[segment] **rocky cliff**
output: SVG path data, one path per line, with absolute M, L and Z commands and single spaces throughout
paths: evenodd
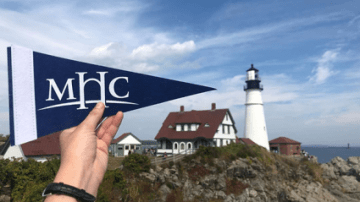
M 159 189 L 161 197 L 161 201 L 170 201 L 169 196 L 173 190 L 181 189 L 184 201 L 231 201 L 262 202 L 267 201 L 332 202 L 343 201 L 345 202 L 360 201 L 360 157 L 351 157 L 346 161 L 339 157 L 334 158 L 330 163 L 320 165 L 315 162 L 310 162 L 305 159 L 298 159 L 277 155 L 276 161 L 266 163 L 254 157 L 246 158 L 240 158 L 228 163 L 225 160 L 215 159 L 212 166 L 207 163 L 201 162 L 199 158 L 193 159 L 188 163 L 183 165 L 185 169 L 181 170 L 177 164 L 169 168 L 157 166 L 148 173 L 142 173 L 139 175 L 152 183 L 158 183 L 162 184 Z

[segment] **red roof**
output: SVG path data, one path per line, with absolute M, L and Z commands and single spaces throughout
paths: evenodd
M 236 136 L 236 143 L 240 143 L 240 139 Z
M 274 144 L 282 144 L 280 143 L 287 144 L 301 144 L 301 143 L 291 139 L 284 137 L 279 137 L 275 139 L 274 139 L 268 142 L 271 144 L 271 143 Z
M 58 132 L 53 134 L 45 136 L 29 142 L 22 144 L 21 147 L 25 156 L 34 156 L 55 155 L 60 155 L 60 142 L 59 140 L 60 132 Z
M 203 137 L 209 139 L 213 138 L 219 126 L 222 122 L 227 112 L 229 113 L 230 119 L 234 122 L 228 109 L 220 109 L 216 110 L 212 110 L 196 111 L 194 110 L 186 112 L 173 112 L 169 113 L 162 126 L 155 138 L 156 139 L 164 138 L 173 139 L 193 139 L 197 137 Z M 196 123 L 200 124 L 199 128 L 195 131 L 176 131 L 176 123 Z M 209 127 L 204 127 L 206 123 L 209 124 Z M 168 128 L 170 124 L 173 128 Z M 235 125 L 234 127 L 235 131 L 236 131 Z
M 117 143 L 124 138 L 131 134 L 132 133 L 125 133 L 123 134 L 117 138 L 112 140 L 111 143 L 112 144 L 116 144 Z
M 251 139 L 247 138 L 239 138 L 239 141 L 241 141 L 248 145 L 256 145 L 256 143 L 254 143 Z

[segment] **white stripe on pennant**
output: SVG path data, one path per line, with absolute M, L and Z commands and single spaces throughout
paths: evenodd
M 17 46 L 11 46 L 12 80 L 13 106 L 14 132 L 15 144 L 17 145 L 37 139 L 36 114 L 35 96 L 34 83 L 34 70 L 33 55 L 33 51 L 29 49 Z

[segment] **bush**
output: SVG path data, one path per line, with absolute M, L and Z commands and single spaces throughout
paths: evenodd
M 236 196 L 240 195 L 249 185 L 245 184 L 244 185 L 241 181 L 234 179 L 226 179 L 226 194 L 228 195 L 232 193 Z
M 200 148 L 196 151 L 195 156 L 199 156 L 205 159 L 208 158 L 217 158 L 221 155 L 221 151 L 220 148 L 216 147 L 210 147 L 200 146 Z
M 135 153 L 125 157 L 125 158 L 122 162 L 123 167 L 124 165 L 124 170 L 130 173 L 134 173 L 136 175 L 140 174 L 142 172 L 149 172 L 151 165 L 150 159 L 146 156 Z
M 184 201 L 183 196 L 182 190 L 178 188 L 174 190 L 173 190 L 168 194 L 166 198 L 166 202 L 182 202 Z
M 116 197 L 120 195 L 124 198 L 126 196 L 127 192 L 126 186 L 127 182 L 125 178 L 124 177 L 124 173 L 118 169 L 114 169 L 116 170 L 107 170 L 104 176 L 104 178 L 98 190 L 98 192 L 97 201 L 106 202 L 116 200 L 118 199 Z
M 188 171 L 189 178 L 193 181 L 199 180 L 200 178 L 205 176 L 211 173 L 210 172 L 210 171 L 201 165 L 198 165 Z
M 237 157 L 243 158 L 252 157 L 256 157 L 261 158 L 261 148 L 258 146 L 254 145 L 250 146 L 249 145 L 245 145 L 237 144 L 239 145 L 237 153 Z
M 173 168 L 171 167 L 175 164 L 173 163 L 175 162 L 171 161 L 167 164 L 169 164 L 169 168 Z
M 40 163 L 30 158 L 26 161 L 22 160 L 16 160 L 12 161 L 6 160 L 0 160 L 0 178 L 3 183 L 10 183 L 11 190 L 11 198 L 15 201 L 41 201 L 42 199 L 41 194 L 47 185 L 53 181 L 56 174 L 59 168 L 60 164 L 60 160 L 56 158 L 50 159 L 44 163 Z

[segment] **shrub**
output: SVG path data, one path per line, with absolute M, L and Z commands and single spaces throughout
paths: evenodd
M 262 153 L 264 152 L 260 151 L 263 149 L 259 146 L 255 145 L 245 145 L 237 144 L 240 145 L 236 154 L 236 156 L 241 158 L 254 157 L 258 158 L 261 162 L 262 160 Z
M 169 164 L 169 168 L 170 168 L 175 164 L 173 163 L 175 162 L 171 161 L 167 164 Z
M 8 161 L 8 160 L 3 161 L 0 163 L 1 169 L 0 169 L 2 181 L 6 183 L 10 182 L 11 191 L 11 198 L 15 201 L 41 201 L 42 199 L 41 194 L 47 185 L 52 182 L 59 168 L 60 163 L 60 159 L 49 159 L 49 161 L 44 163 L 40 163 L 30 158 L 27 161 L 21 160 Z
M 198 180 L 202 177 L 206 176 L 206 175 L 210 174 L 210 171 L 201 165 L 198 165 L 188 171 L 189 177 L 190 179 L 194 181 Z
M 184 171 L 184 168 L 182 164 L 180 164 L 182 163 L 178 161 L 176 164 L 176 165 L 178 169 L 178 175 L 179 179 L 182 179 Z
M 125 157 L 125 158 L 122 162 L 123 167 L 124 165 L 124 170 L 130 173 L 133 173 L 137 175 L 142 172 L 149 172 L 151 164 L 150 161 L 150 159 L 146 156 L 135 153 Z
M 118 169 L 114 169 L 116 170 L 107 170 L 104 176 L 104 178 L 98 190 L 97 202 L 98 201 L 106 202 L 108 201 L 117 200 L 116 196 L 120 195 L 124 198 L 127 193 L 127 191 L 126 187 L 127 183 L 126 179 L 124 179 L 124 173 Z
M 234 179 L 226 179 L 226 194 L 228 195 L 232 193 L 236 196 L 241 194 L 249 185 L 245 184 L 244 185 L 241 181 Z
M 195 156 L 199 156 L 205 159 L 206 158 L 217 158 L 221 155 L 221 151 L 220 148 L 216 147 L 210 147 L 200 146 L 200 148 L 196 151 Z
M 319 164 L 314 163 L 310 161 L 309 161 L 305 158 L 306 159 L 302 159 L 301 162 L 302 163 L 306 165 L 308 169 L 309 174 L 314 178 L 314 180 L 319 182 L 323 184 L 324 182 L 323 178 L 322 177 L 323 170 L 322 169 Z
M 182 193 L 181 189 L 177 188 L 178 189 L 173 190 L 168 194 L 166 198 L 166 202 L 182 202 L 184 201 L 183 197 L 183 193 Z

